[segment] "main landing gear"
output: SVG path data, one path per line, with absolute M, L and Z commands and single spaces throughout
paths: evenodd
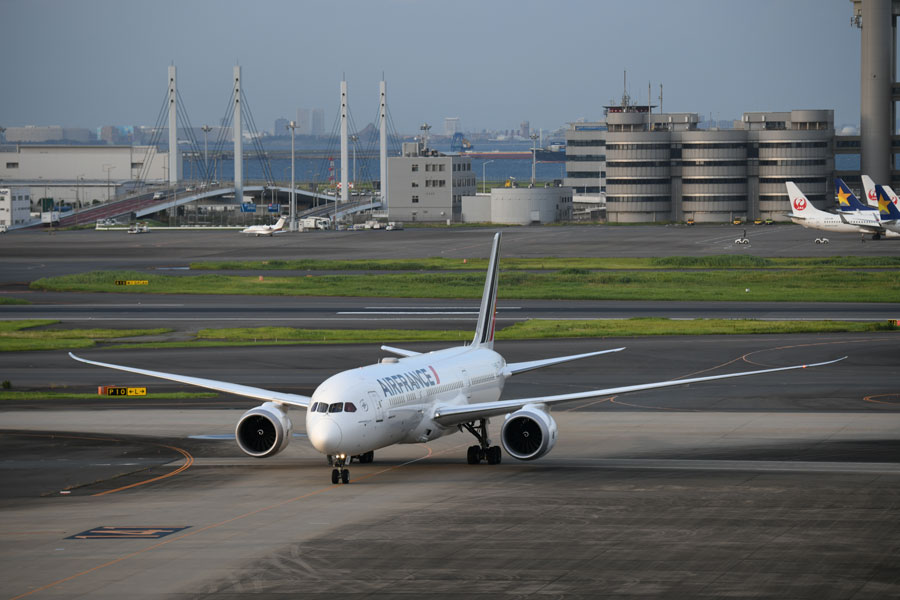
M 475 422 L 464 423 L 459 426 L 460 430 L 465 429 L 475 436 L 479 444 L 468 447 L 467 456 L 467 460 L 468 464 L 479 464 L 482 460 L 486 460 L 488 464 L 500 464 L 502 456 L 500 446 L 491 446 L 491 441 L 488 436 L 486 419 L 481 419 Z

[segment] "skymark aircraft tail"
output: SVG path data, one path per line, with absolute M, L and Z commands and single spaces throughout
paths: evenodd
M 864 205 L 858 200 L 843 180 L 839 178 L 835 178 L 835 189 L 840 209 L 845 212 L 862 211 L 870 211 L 875 210 L 874 208 Z
M 473 341 L 473 346 L 492 349 L 494 340 L 496 315 L 496 305 L 499 269 L 499 257 L 501 233 L 495 233 L 482 299 L 475 335 Z
M 894 201 L 895 195 L 889 186 L 876 185 L 875 187 L 879 213 L 883 221 L 896 220 L 900 219 L 900 211 Z

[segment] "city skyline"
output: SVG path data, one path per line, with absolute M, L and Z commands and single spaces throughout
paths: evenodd
M 552 5 L 534 0 L 442 3 L 425 0 L 350 1 L 338 3 L 266 0 L 249 9 L 241 2 L 200 0 L 182 3 L 166 0 L 151 5 L 105 0 L 7 0 L 0 5 L 0 19 L 15 24 L 6 35 L 7 46 L 22 49 L 17 59 L 0 64 L 0 77 L 10 85 L 0 113 L 0 126 L 49 125 L 96 128 L 106 125 L 152 125 L 165 97 L 167 65 L 177 65 L 179 90 L 194 125 L 219 123 L 229 102 L 231 68 L 242 64 L 243 88 L 256 121 L 265 131 L 277 118 L 294 116 L 297 106 L 324 107 L 326 135 L 338 111 L 341 74 L 348 80 L 350 108 L 359 129 L 374 121 L 378 111 L 378 83 L 384 71 L 392 122 L 400 133 L 413 133 L 423 121 L 442 129 L 445 117 L 459 117 L 465 131 L 516 130 L 526 120 L 533 130 L 552 130 L 579 119 L 602 120 L 602 106 L 623 96 L 623 70 L 628 72 L 628 94 L 639 103 L 658 102 L 659 84 L 664 84 L 664 112 L 693 112 L 714 120 L 739 118 L 743 112 L 817 108 L 834 109 L 836 128 L 859 123 L 859 30 L 850 26 L 851 6 L 845 0 L 740 3 L 736 1 L 688 0 L 678 3 L 655 1 L 628 4 L 567 0 Z M 788 73 L 780 68 L 788 58 L 804 68 Z M 344 33 L 338 36 L 328 23 L 339 23 Z

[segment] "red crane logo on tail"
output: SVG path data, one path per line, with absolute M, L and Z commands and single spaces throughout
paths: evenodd
M 868 194 L 869 201 L 870 200 L 874 202 L 877 201 L 875 189 L 871 189 Z
M 804 211 L 807 206 L 807 201 L 805 197 L 799 197 L 794 199 L 793 204 L 795 209 L 799 211 Z

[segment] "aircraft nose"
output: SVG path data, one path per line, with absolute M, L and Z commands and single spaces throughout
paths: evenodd
M 324 454 L 335 454 L 339 453 L 339 448 L 342 438 L 342 434 L 339 426 L 331 419 L 320 419 L 308 432 L 308 437 L 310 442 L 315 449 Z

